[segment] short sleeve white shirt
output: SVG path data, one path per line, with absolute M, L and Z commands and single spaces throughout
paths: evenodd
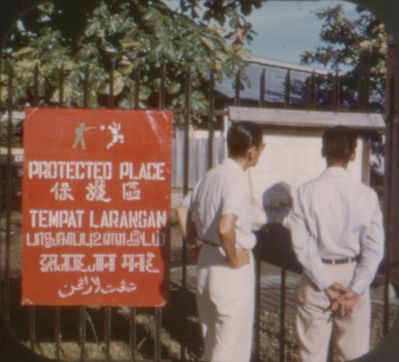
M 194 220 L 199 238 L 216 243 L 220 243 L 220 239 L 218 233 L 218 223 L 222 215 L 227 214 L 233 214 L 238 218 L 235 225 L 236 239 L 236 246 L 243 248 L 252 249 L 256 242 L 255 236 L 251 230 L 251 198 L 249 180 L 247 173 L 232 159 L 228 158 L 223 163 L 209 171 L 197 184 L 192 192 L 188 194 L 183 202 L 187 208 L 192 210 Z

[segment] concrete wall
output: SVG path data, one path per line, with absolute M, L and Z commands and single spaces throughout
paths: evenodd
M 277 130 L 265 128 L 264 140 L 266 147 L 257 166 L 249 171 L 249 175 L 252 187 L 254 211 L 254 223 L 259 225 L 268 222 L 282 222 L 290 209 L 290 204 L 298 186 L 320 175 L 326 169 L 326 163 L 321 154 L 322 140 L 321 141 L 322 130 L 281 129 Z M 354 179 L 362 180 L 363 145 L 364 141 L 359 139 L 357 147 L 355 161 L 351 162 L 348 169 Z M 267 216 L 262 205 L 267 205 L 268 211 Z

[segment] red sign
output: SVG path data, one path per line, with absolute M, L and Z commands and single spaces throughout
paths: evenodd
M 154 111 L 54 109 L 27 109 L 24 127 L 24 144 L 25 154 L 23 184 L 23 304 L 44 305 L 161 306 L 165 304 L 168 284 L 169 232 L 171 182 L 171 146 L 172 112 Z

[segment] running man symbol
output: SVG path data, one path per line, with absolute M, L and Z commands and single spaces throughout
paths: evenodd
M 107 144 L 106 148 L 109 149 L 118 143 L 124 143 L 125 139 L 124 135 L 119 133 L 120 129 L 121 129 L 121 125 L 120 123 L 112 122 L 112 124 L 108 126 L 108 130 L 109 130 L 112 136 L 112 139 L 110 143 L 108 144 Z
M 85 123 L 81 123 L 75 130 L 75 139 L 74 143 L 72 147 L 74 150 L 79 144 L 81 148 L 81 149 L 86 150 L 86 146 L 84 136 L 85 132 L 86 132 L 91 129 L 95 129 L 95 127 L 86 127 Z

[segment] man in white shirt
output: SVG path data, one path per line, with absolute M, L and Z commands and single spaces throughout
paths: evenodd
M 178 217 L 183 236 L 187 241 L 194 224 L 197 239 L 202 244 L 198 259 L 197 292 L 197 304 L 205 346 L 204 360 L 208 362 L 249 362 L 251 355 L 255 285 L 253 256 L 251 251 L 257 241 L 251 230 L 250 192 L 248 176 L 245 171 L 256 164 L 264 147 L 262 131 L 258 125 L 248 122 L 238 122 L 229 129 L 227 137 L 229 156 L 222 164 L 212 169 L 198 182 L 192 193 L 188 194 L 178 209 Z
M 371 188 L 351 178 L 347 171 L 348 162 L 354 160 L 357 140 L 356 132 L 345 127 L 339 126 L 327 130 L 323 136 L 323 155 L 327 161 L 327 170 L 317 178 L 304 184 L 298 189 L 296 202 L 289 221 L 294 251 L 303 267 L 304 273 L 298 291 L 297 330 L 300 343 L 300 353 L 304 362 L 327 362 L 330 337 L 334 327 L 334 341 L 339 361 L 351 360 L 368 352 L 370 335 L 370 315 L 371 311 L 369 289 L 383 255 L 384 236 L 382 216 L 377 195 Z

